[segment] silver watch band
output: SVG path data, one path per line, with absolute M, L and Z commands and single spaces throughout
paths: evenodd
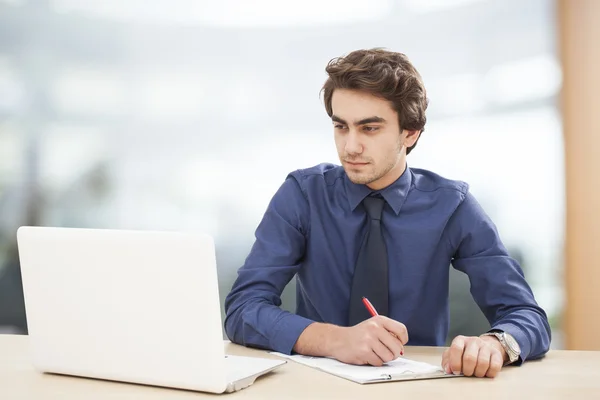
M 508 356 L 508 361 L 503 364 L 508 365 L 514 363 L 519 359 L 520 353 L 520 349 L 518 344 L 514 338 L 509 334 L 505 332 L 501 331 L 489 331 L 480 336 L 495 336 L 499 341 L 506 352 Z

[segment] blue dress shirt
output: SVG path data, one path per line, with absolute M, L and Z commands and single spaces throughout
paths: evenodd
M 551 334 L 545 311 L 539 307 L 518 263 L 509 256 L 493 223 L 469 191 L 467 183 L 445 179 L 429 171 L 407 167 L 402 176 L 391 185 L 379 191 L 386 201 L 382 217 L 383 233 L 387 248 L 389 264 L 389 317 L 405 324 L 410 338 L 408 345 L 444 345 L 449 327 L 448 287 L 450 265 L 467 274 L 470 280 L 472 296 L 493 328 L 510 333 L 521 346 L 520 364 L 527 358 L 538 358 L 548 352 Z M 295 343 L 305 328 L 314 321 L 348 326 L 348 306 L 353 273 L 360 245 L 367 229 L 367 217 L 361 201 L 373 191 L 365 185 L 351 183 L 342 167 L 329 164 L 320 165 L 290 173 L 272 199 L 256 231 L 256 240 L 225 302 L 225 330 L 231 342 L 291 354 Z M 295 275 L 297 279 L 297 308 L 295 314 L 280 309 L 282 291 Z

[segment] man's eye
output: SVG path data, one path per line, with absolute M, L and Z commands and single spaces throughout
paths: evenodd
M 362 128 L 364 129 L 363 130 L 367 132 L 374 132 L 378 130 L 380 128 L 378 127 L 370 126 L 366 126 Z
M 340 124 L 335 124 L 334 127 L 336 129 L 344 129 L 345 127 L 344 125 Z

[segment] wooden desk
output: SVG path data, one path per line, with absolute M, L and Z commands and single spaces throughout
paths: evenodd
M 496 379 L 459 378 L 360 385 L 310 368 L 290 361 L 275 372 L 260 378 L 252 386 L 239 392 L 220 396 L 227 398 L 254 399 L 385 399 L 465 399 L 469 398 L 486 399 L 600 399 L 600 352 L 552 351 L 542 360 L 525 363 L 522 367 L 506 367 Z M 41 374 L 33 370 L 27 357 L 27 336 L 0 335 L 0 399 L 13 400 L 129 399 L 160 400 L 198 399 L 219 396 L 209 394 L 79 378 Z M 438 364 L 441 360 L 442 348 L 410 347 L 406 348 L 406 356 L 412 359 Z M 226 349 L 229 354 L 274 357 L 264 352 L 245 348 L 228 343 Z

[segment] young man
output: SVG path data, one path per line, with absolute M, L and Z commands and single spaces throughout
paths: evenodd
M 543 356 L 549 349 L 550 330 L 546 314 L 538 305 L 518 263 L 507 254 L 494 225 L 468 190 L 467 183 L 445 179 L 427 170 L 407 168 L 406 157 L 415 146 L 425 126 L 428 101 L 421 77 L 405 55 L 378 49 L 356 51 L 331 61 L 326 68 L 328 78 L 323 87 L 325 107 L 333 122 L 335 142 L 342 166 L 324 164 L 291 172 L 272 199 L 256 232 L 256 240 L 226 300 L 226 332 L 232 341 L 243 345 L 290 353 L 332 357 L 346 363 L 380 365 L 402 355 L 404 345 L 444 345 L 448 329 L 448 289 L 450 264 L 470 277 L 472 295 L 490 323 L 491 329 L 478 337 L 456 337 L 440 361 L 446 372 L 481 377 L 495 377 L 503 366 Z M 297 313 L 293 314 L 279 309 L 281 291 L 295 275 L 297 279 Z M 365 296 L 380 315 L 371 316 L 362 301 Z

